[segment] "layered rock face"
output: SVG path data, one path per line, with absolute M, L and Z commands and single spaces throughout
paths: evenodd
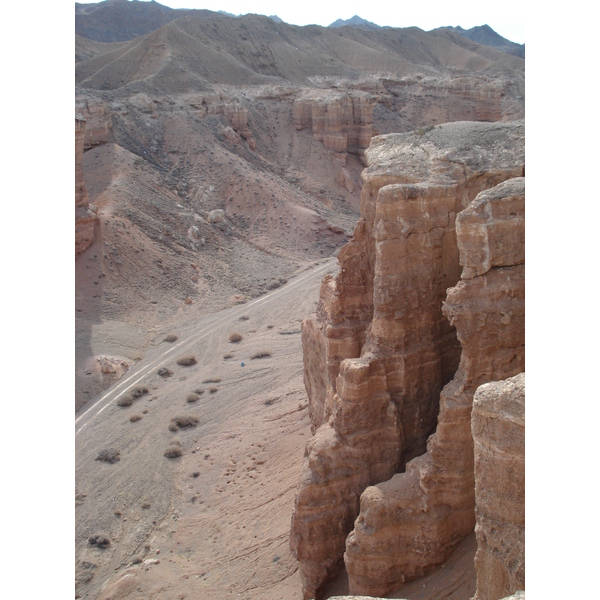
M 478 388 L 474 398 L 471 424 L 474 443 L 475 469 L 476 533 L 478 547 L 475 562 L 477 577 L 477 592 L 474 600 L 495 600 L 525 588 L 525 373 L 506 380 L 487 384 Z
M 314 437 L 307 445 L 303 472 L 292 519 L 290 546 L 299 560 L 305 598 L 313 598 L 342 562 L 346 539 L 359 512 L 359 498 L 366 487 L 387 480 L 403 469 L 407 462 L 425 451 L 426 440 L 435 428 L 441 390 L 455 375 L 461 350 L 453 327 L 441 311 L 447 288 L 460 280 L 459 249 L 456 240 L 456 217 L 481 191 L 524 173 L 524 124 L 448 123 L 420 135 L 416 132 L 375 137 L 366 154 L 369 166 L 364 172 L 360 219 L 350 243 L 339 251 L 340 274 L 324 278 L 316 315 L 303 321 L 302 332 L 306 385 Z M 459 315 L 462 299 L 448 301 Z M 352 593 L 372 593 L 374 589 L 357 587 Z M 462 539 L 461 534 L 452 537 L 454 544 Z M 467 526 L 473 529 L 472 515 Z
M 314 141 L 321 141 L 326 148 L 344 161 L 347 153 L 363 155 L 369 146 L 373 132 L 372 124 L 373 108 L 375 101 L 375 96 L 362 91 L 351 91 L 340 93 L 312 92 L 294 101 L 292 114 L 294 126 L 297 131 L 307 128 L 311 129 Z
M 474 394 L 481 384 L 513 376 L 524 371 L 525 343 L 524 316 L 524 178 L 520 177 L 505 182 L 481 194 L 457 217 L 456 228 L 462 273 L 460 282 L 449 291 L 442 310 L 456 330 L 462 349 L 459 368 L 454 378 L 442 391 L 436 433 L 427 441 L 427 452 L 407 464 L 405 473 L 398 473 L 389 480 L 366 490 L 361 497 L 360 513 L 353 532 L 347 537 L 345 561 L 352 593 L 380 595 L 423 573 L 428 566 L 443 562 L 462 539 L 472 531 L 475 524 L 475 494 L 473 440 L 471 433 L 471 412 Z
M 75 252 L 76 258 L 81 254 L 90 246 L 94 239 L 94 232 L 95 226 L 98 222 L 98 216 L 89 205 L 89 200 L 87 191 L 84 183 L 82 162 L 86 120 L 80 115 L 76 115 L 75 120 Z
M 94 146 L 106 143 L 111 141 L 112 117 L 105 102 L 94 98 L 82 98 L 77 99 L 77 110 L 79 115 L 85 120 L 84 139 L 84 149 L 88 149 Z

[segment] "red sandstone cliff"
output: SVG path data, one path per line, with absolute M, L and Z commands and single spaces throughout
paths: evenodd
M 512 218 L 512 212 L 495 214 L 496 203 L 483 208 L 478 200 L 464 210 L 480 192 L 524 173 L 524 124 L 449 123 L 421 133 L 398 134 L 376 137 L 366 154 L 370 167 L 363 172 L 362 215 L 351 242 L 339 252 L 340 275 L 324 279 L 316 315 L 304 321 L 302 334 L 305 362 L 305 379 L 315 437 L 307 444 L 304 466 L 292 520 L 290 545 L 299 560 L 305 598 L 313 598 L 341 564 L 344 548 L 352 593 L 381 594 L 443 559 L 474 526 L 473 444 L 470 434 L 470 406 L 474 390 L 492 374 L 502 378 L 518 373 L 522 369 L 522 341 L 517 334 L 508 340 L 493 338 L 498 325 L 511 318 L 516 331 L 522 323 L 523 265 L 514 266 L 510 284 L 495 258 L 482 257 L 459 241 L 461 229 L 492 233 L 506 231 L 500 221 Z M 435 427 L 441 405 L 437 434 L 425 445 Z M 481 335 L 488 323 L 493 327 L 489 334 Z M 523 214 L 514 219 L 519 230 Z M 446 300 L 446 289 L 454 287 Z
M 475 559 L 477 578 L 477 591 L 474 600 L 494 600 L 525 588 L 525 373 L 505 380 L 486 384 L 478 388 L 474 398 L 471 424 L 475 450 L 475 484 L 477 553 Z

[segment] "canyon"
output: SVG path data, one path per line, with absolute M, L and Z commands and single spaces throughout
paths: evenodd
M 524 60 L 445 30 L 297 27 L 256 15 L 234 18 L 208 11 L 188 11 L 165 22 L 129 23 L 130 32 L 118 39 L 79 4 L 76 34 L 75 218 L 76 584 L 77 597 L 103 600 L 174 597 L 324 598 L 347 594 L 431 600 L 440 586 L 455 598 L 498 599 L 524 587 Z M 148 390 L 133 399 L 135 410 L 116 404 L 135 387 Z M 112 465 L 96 458 L 105 449 L 119 448 L 121 458 Z M 188 428 L 169 428 L 176 416 L 198 421 Z M 197 363 L 186 369 L 174 360 L 192 353 Z M 163 452 L 174 445 L 183 456 L 170 459 Z

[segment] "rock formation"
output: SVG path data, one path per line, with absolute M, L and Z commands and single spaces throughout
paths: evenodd
M 307 128 L 311 129 L 314 141 L 321 141 L 326 148 L 337 156 L 344 164 L 347 152 L 363 156 L 365 151 L 369 146 L 373 132 L 372 124 L 373 112 L 376 97 L 368 93 L 354 90 L 345 92 L 333 92 L 318 91 L 310 92 L 294 101 L 292 114 L 294 126 L 297 131 Z
M 302 334 L 306 385 L 314 437 L 307 445 L 304 466 L 292 520 L 290 544 L 299 561 L 305 598 L 313 598 L 341 564 L 348 533 L 361 508 L 357 529 L 348 540 L 347 561 L 352 593 L 377 594 L 390 589 L 407 575 L 393 562 L 406 556 L 411 574 L 443 557 L 474 527 L 473 506 L 472 441 L 470 435 L 470 401 L 477 385 L 490 380 L 478 369 L 496 365 L 496 357 L 477 354 L 486 348 L 486 337 L 468 358 L 463 351 L 460 378 L 445 388 L 434 456 L 444 462 L 450 445 L 452 465 L 461 484 L 455 491 L 452 480 L 434 479 L 436 496 L 428 526 L 421 532 L 422 523 L 410 519 L 419 516 L 429 498 L 421 498 L 415 466 L 423 463 L 423 456 L 409 464 L 409 473 L 398 476 L 408 461 L 425 452 L 427 439 L 435 429 L 442 388 L 453 379 L 461 352 L 453 325 L 461 335 L 478 337 L 485 322 L 496 318 L 489 303 L 495 301 L 517 328 L 520 324 L 522 267 L 515 267 L 512 288 L 495 269 L 484 277 L 462 281 L 441 309 L 448 288 L 458 283 L 460 272 L 456 217 L 482 191 L 524 173 L 524 124 L 449 123 L 426 131 L 375 137 L 366 153 L 369 166 L 363 173 L 361 216 L 352 239 L 339 253 L 340 274 L 324 278 L 316 315 L 303 321 Z M 394 503 L 397 478 L 411 482 L 406 486 L 419 508 L 397 524 Z M 497 215 L 473 208 L 472 228 L 486 228 L 495 232 Z M 502 378 L 520 372 L 519 354 L 511 363 L 507 349 L 505 359 L 518 370 L 497 368 Z M 367 499 L 374 498 L 365 512 L 365 488 L 392 478 L 390 482 L 370 489 Z M 461 509 L 450 515 L 446 490 Z M 407 551 L 395 547 L 397 535 L 411 543 Z M 423 565 L 414 564 L 414 550 L 423 558 Z M 469 449 L 471 457 L 455 452 Z M 423 547 L 414 548 L 415 540 L 423 542 Z M 458 418 L 458 427 L 446 425 Z M 517 296 L 505 299 L 507 291 Z M 468 410 L 459 403 L 468 401 Z
M 98 222 L 98 218 L 94 208 L 89 206 L 89 200 L 87 191 L 84 183 L 82 161 L 84 142 L 85 125 L 87 121 L 80 115 L 76 115 L 75 120 L 75 252 L 76 258 L 81 254 L 90 246 L 94 239 L 94 234 L 95 226 Z
M 475 484 L 477 553 L 475 559 L 477 578 L 477 592 L 474 600 L 493 600 L 525 588 L 525 373 L 506 380 L 483 385 L 478 388 L 474 398 L 471 424 L 475 451 Z
M 460 282 L 449 291 L 442 310 L 455 328 L 462 348 L 459 368 L 454 378 L 442 391 L 436 433 L 428 440 L 426 453 L 408 463 L 405 473 L 399 473 L 389 480 L 366 490 L 361 497 L 360 514 L 346 542 L 345 561 L 352 593 L 383 594 L 411 578 L 421 575 L 429 565 L 442 563 L 462 539 L 472 531 L 475 524 L 475 507 L 473 455 L 473 439 L 471 433 L 471 411 L 475 390 L 484 383 L 513 376 L 524 371 L 524 178 L 515 178 L 482 193 L 457 217 L 456 228 L 462 273 Z

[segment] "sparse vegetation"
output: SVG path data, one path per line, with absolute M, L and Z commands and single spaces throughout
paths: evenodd
M 99 548 L 104 548 L 110 545 L 110 543 L 109 539 L 102 535 L 97 535 L 89 538 L 88 539 L 88 543 Z
M 99 453 L 95 460 L 110 463 L 108 464 L 113 464 L 120 461 L 120 450 L 113 448 L 109 448 L 101 451 Z
M 240 321 L 245 321 L 249 320 L 250 317 L 248 315 L 244 315 L 239 318 Z
M 123 395 L 117 402 L 117 405 L 121 407 L 126 407 L 131 406 L 134 400 L 144 395 L 149 393 L 149 389 L 145 386 L 135 388 L 127 394 Z
M 178 365 L 183 366 L 192 366 L 196 364 L 197 362 L 196 358 L 192 355 L 186 355 L 188 356 L 183 356 L 178 359 L 176 361 Z
M 204 394 L 204 390 L 199 388 L 193 391 L 194 394 L 200 395 Z
M 168 334 L 164 339 L 164 341 L 169 343 L 173 343 L 178 340 L 178 337 L 172 334 Z
M 164 451 L 163 455 L 168 458 L 174 458 L 181 457 L 183 453 L 181 448 L 178 446 L 170 446 Z
M 253 359 L 258 359 L 262 358 L 271 357 L 271 352 L 270 352 L 266 350 L 260 350 L 258 351 L 253 353 L 250 358 Z
M 199 477 L 200 473 L 200 472 L 197 471 L 192 473 L 192 477 L 195 478 Z
M 232 343 L 239 343 L 243 338 L 241 334 L 237 332 L 234 332 L 229 335 L 229 342 Z
M 229 359 L 233 358 L 233 354 L 229 353 L 227 353 L 223 355 L 223 359 L 225 360 L 229 360 Z
M 160 369 L 157 372 L 158 375 L 164 378 L 167 378 L 172 376 L 173 374 L 173 372 L 169 369 L 165 367 Z
M 213 386 L 209 388 L 209 392 L 212 394 L 217 392 L 218 390 L 218 388 Z
M 222 381 L 223 380 L 219 377 L 213 377 L 211 378 L 210 378 L 203 380 L 202 384 L 214 383 L 218 383 Z
M 140 420 L 141 420 L 142 416 L 139 414 L 135 414 L 131 416 L 129 420 L 131 421 L 129 422 L 136 422 Z
M 189 403 L 194 403 L 198 401 L 199 400 L 199 396 L 195 393 L 194 393 L 187 395 L 186 402 Z
M 188 415 L 186 416 L 182 416 L 174 417 L 171 421 L 169 428 L 172 431 L 177 431 L 177 429 L 182 429 L 194 427 L 199 423 L 199 418 L 192 416 Z M 173 429 L 172 427 L 176 427 Z

